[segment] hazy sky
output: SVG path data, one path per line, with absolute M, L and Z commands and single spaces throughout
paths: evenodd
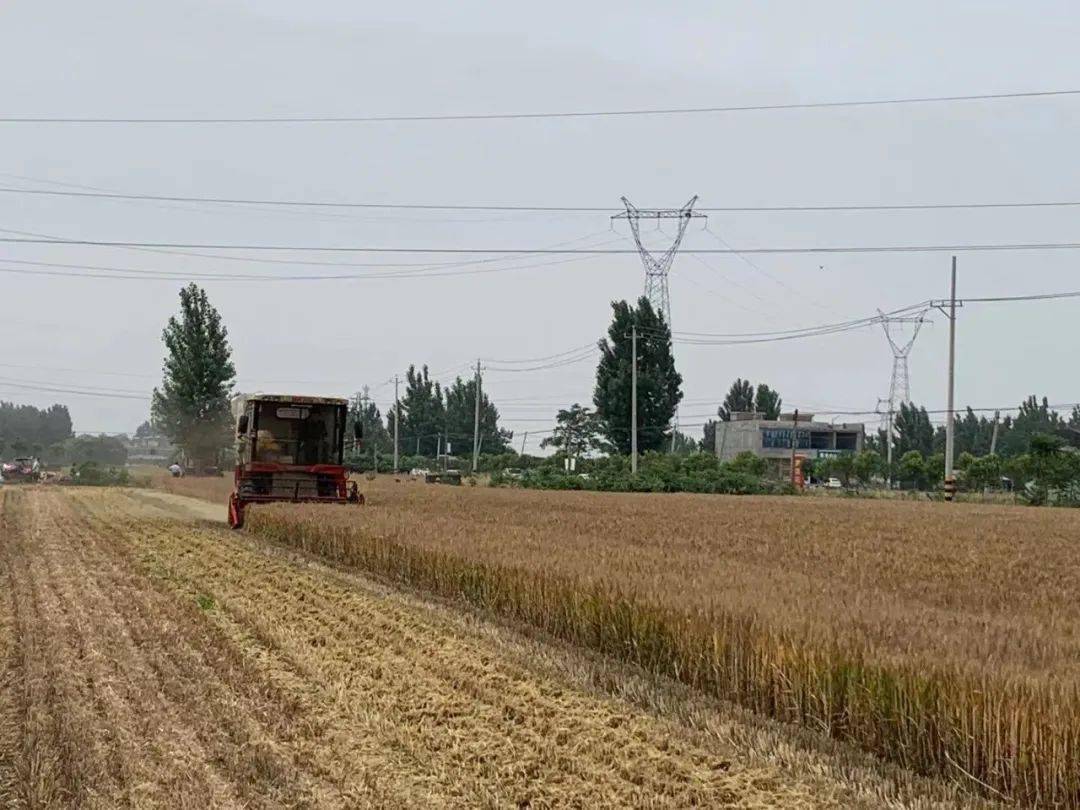
M 206 117 L 468 113 L 757 104 L 1080 88 L 1080 11 L 1075 2 L 741 3 L 434 3 L 122 1 L 44 2 L 5 2 L 0 13 L 0 108 L 5 116 Z M 130 193 L 413 203 L 486 203 L 617 207 L 623 194 L 641 207 L 676 206 L 698 193 L 702 206 L 1080 200 L 1080 96 L 1043 99 L 642 118 L 257 126 L 141 126 L 0 124 L 0 186 L 47 189 L 69 184 Z M 368 384 L 384 410 L 393 397 L 386 379 L 415 362 L 441 372 L 482 358 L 517 359 L 548 355 L 596 340 L 608 326 L 611 300 L 639 296 L 644 272 L 636 255 L 570 260 L 545 255 L 455 268 L 498 272 L 321 281 L 204 281 L 230 332 L 241 388 L 348 394 Z M 413 273 L 417 269 L 278 264 L 251 259 L 376 264 L 461 261 L 461 256 L 230 253 L 241 260 L 113 248 L 8 244 L 0 248 L 0 398 L 42 405 L 64 400 L 79 431 L 131 431 L 148 413 L 144 397 L 160 377 L 162 325 L 177 308 L 178 280 L 67 278 L 15 260 L 208 274 Z M 139 241 L 511 248 L 555 245 L 629 247 L 625 223 L 613 233 L 607 215 L 315 210 L 53 198 L 0 193 L 0 228 L 74 238 Z M 677 331 L 736 332 L 792 328 L 863 316 L 947 293 L 948 254 L 755 255 L 759 271 L 734 256 L 679 257 L 670 278 L 674 326 Z M 887 393 L 892 356 L 880 330 L 748 347 L 676 346 L 685 383 L 684 425 L 703 422 L 737 375 L 767 382 L 802 409 L 870 409 Z M 708 227 L 735 247 L 1080 241 L 1079 207 L 1017 210 L 845 213 L 711 214 Z M 1075 375 L 1077 300 L 969 307 L 958 322 L 958 404 L 1003 407 L 1033 392 L 1063 403 L 1080 401 Z M 545 372 L 488 372 L 485 384 L 516 434 L 548 428 L 557 406 L 592 399 L 591 361 Z M 1077 251 L 959 254 L 961 296 L 1076 290 Z M 932 408 L 945 406 L 946 321 L 937 315 L 910 356 L 913 399 Z M 718 248 L 715 237 L 694 225 L 685 247 Z M 18 386 L 100 389 L 103 396 L 53 394 Z

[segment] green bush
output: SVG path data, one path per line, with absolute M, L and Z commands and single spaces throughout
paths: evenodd
M 782 484 L 763 481 L 764 462 L 760 459 L 739 458 L 724 464 L 711 454 L 676 455 L 661 453 L 645 453 L 639 460 L 637 477 L 632 474 L 629 456 L 615 456 L 590 460 L 579 465 L 579 472 L 568 472 L 554 464 L 529 470 L 516 483 L 526 488 L 628 492 L 678 492 L 748 494 L 785 491 Z M 502 474 L 492 477 L 493 486 L 514 483 Z
M 105 466 L 99 466 L 95 461 L 88 461 L 73 466 L 70 481 L 73 485 L 94 486 L 130 486 L 132 482 L 130 475 L 127 470 L 121 467 Z

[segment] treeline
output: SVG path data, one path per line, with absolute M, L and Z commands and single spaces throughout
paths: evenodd
M 105 465 L 123 465 L 127 458 L 127 449 L 120 439 L 107 436 L 74 436 L 68 406 L 56 404 L 42 410 L 33 406 L 0 402 L 0 458 L 31 456 L 40 459 L 45 465 L 61 465 L 89 462 Z
M 410 365 L 405 378 L 405 386 L 400 398 L 399 450 L 402 455 L 417 457 L 427 463 L 438 456 L 453 455 L 463 457 L 472 456 L 477 387 L 475 378 L 464 379 L 459 376 L 447 387 L 432 379 L 427 366 Z M 393 408 L 384 416 L 372 401 L 361 401 L 350 406 L 347 435 L 352 435 L 352 424 L 359 420 L 363 426 L 364 438 L 363 449 L 350 451 L 349 460 L 356 468 L 367 468 L 370 458 L 392 456 L 395 413 Z M 480 384 L 479 438 L 480 450 L 486 457 L 509 453 L 513 432 L 498 428 L 499 412 Z
M 977 457 L 989 454 L 992 448 L 996 456 L 1007 459 L 1029 452 L 1032 439 L 1038 435 L 1051 435 L 1060 437 L 1065 445 L 1080 447 L 1080 406 L 1074 406 L 1068 415 L 1063 415 L 1051 408 L 1046 397 L 1039 399 L 1033 394 L 1021 403 L 1015 416 L 1007 415 L 997 421 L 997 438 L 994 442 L 995 419 L 984 413 L 977 415 L 970 407 L 955 419 L 954 452 L 958 455 L 965 453 Z M 945 451 L 945 428 L 941 425 L 934 426 L 926 409 L 910 403 L 900 405 L 894 417 L 894 458 L 898 458 L 911 451 L 916 451 L 925 458 Z M 885 432 L 880 430 L 873 436 L 868 438 L 868 446 L 883 452 L 885 448 Z
M 23 456 L 32 455 L 41 456 L 49 449 L 72 437 L 72 422 L 66 406 L 58 404 L 42 409 L 27 405 L 18 405 L 8 402 L 0 402 L 0 455 Z

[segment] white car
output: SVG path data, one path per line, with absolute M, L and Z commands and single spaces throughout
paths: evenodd
M 825 483 L 825 488 L 830 489 L 842 489 L 842 483 L 839 478 L 834 477 L 830 477 Z

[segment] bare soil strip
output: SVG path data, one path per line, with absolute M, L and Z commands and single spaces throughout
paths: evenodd
M 131 516 L 131 500 L 116 492 L 25 489 L 2 496 L 0 545 L 0 807 L 338 807 L 851 806 L 851 795 L 841 786 L 816 776 L 798 780 L 773 767 L 749 764 L 716 738 L 642 711 L 629 703 L 573 688 L 565 679 L 528 665 L 527 658 L 457 615 L 423 607 L 380 586 L 335 576 L 251 544 L 251 538 L 170 518 Z

